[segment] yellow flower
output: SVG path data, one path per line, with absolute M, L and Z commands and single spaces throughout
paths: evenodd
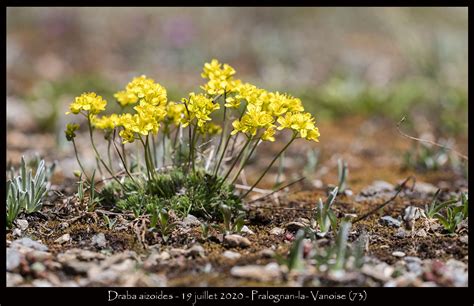
M 200 133 L 210 135 L 214 135 L 219 134 L 223 131 L 222 130 L 221 126 L 213 123 L 209 123 L 199 129 Z
M 299 137 L 318 142 L 319 133 L 319 129 L 315 126 L 314 119 L 310 113 L 305 113 L 301 112 L 295 113 L 287 112 L 284 117 L 282 116 L 277 119 L 277 122 L 281 125 L 276 129 L 280 130 L 285 129 L 291 129 L 299 134 Z
M 186 105 L 173 102 L 169 102 L 166 109 L 167 111 L 167 118 L 173 123 L 177 126 L 181 124 L 181 119 L 185 116 L 186 110 L 185 106 Z
M 89 113 L 89 115 L 94 115 L 99 113 L 104 110 L 108 102 L 100 96 L 93 92 L 89 93 L 84 93 L 80 96 L 75 98 L 74 102 L 70 103 L 70 112 L 66 112 L 66 114 L 78 114 L 82 111 L 85 111 Z
M 189 93 L 189 99 L 182 98 L 183 103 L 185 103 L 185 109 L 186 107 L 185 115 L 181 121 L 184 127 L 188 126 L 192 120 L 197 119 L 197 125 L 202 128 L 206 122 L 212 120 L 210 116 L 212 112 L 220 108 L 220 106 L 218 103 L 214 103 L 208 98 L 202 94 Z
M 201 87 L 206 93 L 213 96 L 214 95 L 224 94 L 224 92 L 230 93 L 240 84 L 240 80 L 234 80 L 233 76 L 235 72 L 234 68 L 227 64 L 222 65 L 218 60 L 214 59 L 209 63 L 205 63 L 203 70 L 201 74 L 202 77 L 209 80 L 206 84 Z
M 129 130 L 125 129 L 121 131 L 120 130 L 119 135 L 122 137 L 124 145 L 126 143 L 130 143 L 134 142 L 135 138 L 135 136 L 133 132 Z
M 115 128 L 119 123 L 119 117 L 117 114 L 113 114 L 109 116 L 103 116 L 99 118 L 97 117 L 93 117 L 91 121 L 93 126 L 99 129 L 107 130 L 111 130 Z
M 308 131 L 308 134 L 306 138 L 307 140 L 311 140 L 317 142 L 319 142 L 320 132 L 319 134 L 319 130 L 316 126 L 315 128 Z
M 265 141 L 269 141 L 273 142 L 275 141 L 275 137 L 274 137 L 276 130 L 275 132 L 275 127 L 276 126 L 272 125 L 266 129 L 262 135 L 261 139 Z
M 251 104 L 247 105 L 247 110 L 240 120 L 235 120 L 233 123 L 234 130 L 231 133 L 232 136 L 239 132 L 245 133 L 254 136 L 256 135 L 259 128 L 266 128 L 270 126 L 274 121 L 272 116 L 266 112 L 262 110 L 261 106 Z
M 166 89 L 152 79 L 143 75 L 139 77 L 135 77 L 130 83 L 128 83 L 125 90 L 117 92 L 114 96 L 122 106 L 124 106 L 137 103 L 139 101 L 143 101 L 150 104 L 157 106 L 158 105 L 165 105 L 167 101 L 167 94 Z

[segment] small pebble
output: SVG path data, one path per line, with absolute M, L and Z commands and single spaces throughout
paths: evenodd
M 386 226 L 399 227 L 401 226 L 401 221 L 398 220 L 390 216 L 384 216 L 380 218 L 380 220 L 381 224 Z
M 205 251 L 203 247 L 201 245 L 198 244 L 194 245 L 186 251 L 188 256 L 197 257 L 205 257 Z
M 401 238 L 405 238 L 406 234 L 406 232 L 403 228 L 399 228 L 397 232 L 395 233 L 395 237 Z
M 283 235 L 285 233 L 285 229 L 277 227 L 274 227 L 274 228 L 270 230 L 270 234 L 278 236 Z
M 17 218 L 16 223 L 21 230 L 21 231 L 25 231 L 28 227 L 29 225 L 27 220 L 23 219 L 18 219 Z
M 99 234 L 94 235 L 91 240 L 92 240 L 92 245 L 95 245 L 100 248 L 104 248 L 107 244 L 107 241 L 105 236 L 103 233 L 99 233 Z
M 255 233 L 251 230 L 245 225 L 244 225 L 241 230 L 242 233 L 245 233 L 249 235 L 254 235 Z
M 396 251 L 392 253 L 393 256 L 398 257 L 404 257 L 407 255 L 403 252 L 399 251 Z
M 265 249 L 261 251 L 260 250 L 260 255 L 265 258 L 272 258 L 275 254 L 275 252 L 271 249 Z
M 59 244 L 63 244 L 69 242 L 71 239 L 70 234 L 64 234 L 54 241 L 55 242 Z
M 241 257 L 241 254 L 239 253 L 228 250 L 226 250 L 222 255 L 222 256 L 227 258 L 231 260 L 235 260 Z
M 226 235 L 224 238 L 224 243 L 229 246 L 232 247 L 238 247 L 245 248 L 251 245 L 251 244 L 250 240 L 246 238 L 239 235 L 233 234 L 229 235 Z
M 20 237 L 22 236 L 22 232 L 21 229 L 17 228 L 16 228 L 14 229 L 13 229 L 12 233 L 14 237 Z

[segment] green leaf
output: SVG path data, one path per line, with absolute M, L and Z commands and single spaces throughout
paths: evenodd
M 294 270 L 292 269 L 301 270 L 303 267 L 303 248 L 304 250 L 303 240 L 305 236 L 305 232 L 304 231 L 300 229 L 297 233 L 293 242 L 292 246 L 291 246 L 287 264 L 289 271 Z

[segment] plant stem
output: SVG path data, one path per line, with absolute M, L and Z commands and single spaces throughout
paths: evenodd
M 145 161 L 146 167 L 147 172 L 148 180 L 151 181 L 150 168 L 151 167 L 149 161 L 148 152 L 147 147 L 141 136 L 139 136 L 139 138 L 144 148 Z
M 128 175 L 135 184 L 136 184 L 136 182 L 133 177 L 130 173 L 128 169 L 125 161 L 124 158 L 120 152 L 115 142 L 116 130 L 114 129 L 113 139 L 113 143 L 114 147 L 115 148 L 117 153 L 123 164 L 125 170 Z
M 226 108 L 224 104 L 223 124 L 223 129 L 221 134 L 219 140 L 218 146 L 216 152 L 218 153 L 220 150 L 224 136 L 226 129 L 226 118 L 227 106 Z M 226 96 L 226 92 L 224 92 L 224 103 L 225 105 Z
M 122 142 L 121 144 L 122 154 L 124 165 L 128 164 L 127 163 L 127 157 L 125 153 L 125 144 Z
M 152 158 L 154 161 L 155 166 L 157 163 L 157 152 L 155 140 L 155 138 L 152 134 L 151 138 L 152 140 L 153 154 Z
M 250 151 L 248 155 L 247 154 L 243 160 L 242 158 L 242 161 L 239 167 L 239 169 L 232 181 L 231 184 L 234 184 L 236 180 L 237 180 L 239 175 L 246 165 L 260 141 L 260 138 L 258 138 Z
M 230 174 L 235 165 L 242 155 L 244 151 L 253 139 L 253 135 L 252 137 L 249 137 L 243 148 L 241 150 L 236 158 L 228 170 L 225 176 L 222 181 L 222 183 L 225 181 Z
M 162 161 L 162 165 L 163 169 L 165 167 L 166 157 L 165 152 L 166 154 L 166 136 L 163 132 L 162 146 L 163 152 Z
M 77 149 L 74 138 L 72 138 L 72 141 L 75 153 L 76 159 L 81 169 L 82 173 L 84 173 L 84 176 L 85 174 L 87 180 L 90 181 L 89 177 L 87 175 L 81 162 L 79 158 Z
M 296 138 L 297 133 L 294 133 L 291 139 L 285 146 L 274 158 L 270 164 L 260 176 L 258 179 L 244 195 L 240 197 L 241 199 L 246 197 L 256 186 L 262 179 L 269 170 L 271 167 L 280 156 L 289 146 Z
M 111 159 L 111 141 L 110 136 L 109 134 L 107 141 L 108 139 L 107 154 L 109 167 L 112 171 L 113 169 Z
M 214 172 L 214 176 L 217 176 L 218 172 L 219 169 L 226 152 L 227 147 L 230 139 L 232 136 L 230 133 L 226 139 L 223 149 L 218 162 L 215 168 Z M 219 153 L 218 151 L 217 154 Z
M 92 146 L 95 153 L 96 154 L 96 158 L 100 160 L 103 165 L 112 177 L 125 189 L 127 189 L 125 187 L 112 172 L 100 156 L 94 142 L 93 137 L 92 125 L 90 117 L 90 115 L 87 115 L 88 121 L 89 133 Z

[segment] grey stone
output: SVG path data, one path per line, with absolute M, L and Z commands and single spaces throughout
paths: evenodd
M 203 247 L 201 245 L 198 244 L 194 245 L 186 251 L 188 256 L 197 257 L 205 257 L 205 251 Z
M 407 262 L 407 269 L 408 271 L 413 273 L 417 276 L 421 275 L 423 271 L 421 266 L 420 262 L 412 261 L 411 262 Z
M 187 227 L 199 226 L 201 225 L 201 221 L 196 217 L 190 214 L 188 216 L 183 219 L 182 224 Z
M 399 227 L 401 226 L 401 221 L 398 220 L 390 216 L 384 216 L 380 218 L 380 220 L 381 224 L 386 226 Z
M 183 249 L 177 248 L 173 248 L 169 250 L 169 253 L 171 257 L 186 256 L 188 252 L 186 252 L 188 251 Z
M 25 231 L 28 227 L 29 225 L 27 220 L 25 219 L 18 219 L 17 218 L 16 223 L 21 230 L 21 231 Z
M 69 242 L 71 239 L 70 234 L 66 233 L 68 234 L 65 234 L 61 236 L 53 242 L 55 242 L 59 244 L 63 244 Z
M 430 195 L 435 194 L 438 189 L 438 188 L 431 184 L 423 182 L 416 182 L 414 189 L 414 191 L 421 193 Z
M 72 275 L 87 275 L 88 271 L 95 265 L 97 265 L 93 262 L 86 262 L 75 260 L 71 260 L 73 261 L 68 261 L 63 264 L 65 272 Z
M 361 196 L 370 197 L 375 195 L 379 193 L 384 193 L 389 192 L 394 190 L 394 186 L 391 184 L 387 182 L 379 180 L 376 180 L 369 186 L 363 189 L 360 193 Z
M 245 233 L 249 235 L 254 235 L 255 233 L 251 230 L 245 225 L 244 225 L 241 230 L 242 233 Z
M 256 265 L 240 266 L 236 266 L 232 268 L 230 272 L 232 276 L 241 278 L 245 278 L 254 280 L 262 282 L 268 282 L 277 280 L 281 278 L 281 271 L 279 265 L 276 263 L 270 263 L 265 266 Z
M 225 244 L 231 247 L 238 247 L 245 248 L 250 246 L 251 244 L 250 240 L 246 238 L 239 235 L 233 234 L 229 235 L 226 235 L 224 238 L 224 244 Z
M 20 237 L 22 236 L 22 232 L 21 229 L 18 228 L 14 228 L 12 232 L 12 235 L 15 237 Z
M 94 245 L 98 247 L 98 248 L 102 248 L 106 247 L 107 243 L 107 241 L 105 236 L 103 233 L 99 233 L 99 234 L 94 235 L 91 240 L 92 240 L 92 245 Z
M 42 279 L 36 279 L 31 283 L 33 287 L 53 287 L 53 286 L 49 281 Z
M 6 272 L 6 286 L 9 287 L 14 287 L 20 285 L 24 280 L 22 276 L 19 274 Z
M 271 249 L 265 249 L 261 251 L 260 250 L 260 255 L 265 258 L 272 258 L 275 254 L 275 252 Z
M 27 237 L 26 237 L 13 241 L 11 247 L 14 248 L 19 248 L 24 247 L 40 251 L 47 251 L 48 249 L 48 247 L 41 243 L 37 241 L 35 241 Z
M 285 229 L 277 227 L 274 227 L 274 228 L 270 230 L 270 234 L 274 235 L 279 236 L 283 235 L 285 233 Z
M 375 279 L 380 281 L 385 282 L 389 281 L 394 271 L 394 268 L 384 262 L 374 265 L 364 264 L 361 270 L 362 273 Z
M 20 264 L 23 256 L 21 253 L 16 250 L 11 248 L 7 248 L 7 258 L 6 267 L 7 271 L 12 271 L 19 267 Z
M 394 251 L 392 254 L 392 256 L 399 257 L 405 257 L 406 255 L 404 252 L 400 251 Z
M 396 237 L 401 238 L 405 238 L 406 236 L 406 232 L 403 228 L 399 228 L 395 234 L 393 235 Z
M 241 254 L 239 253 L 228 250 L 226 250 L 222 255 L 222 256 L 227 258 L 231 260 L 235 260 L 241 257 Z

